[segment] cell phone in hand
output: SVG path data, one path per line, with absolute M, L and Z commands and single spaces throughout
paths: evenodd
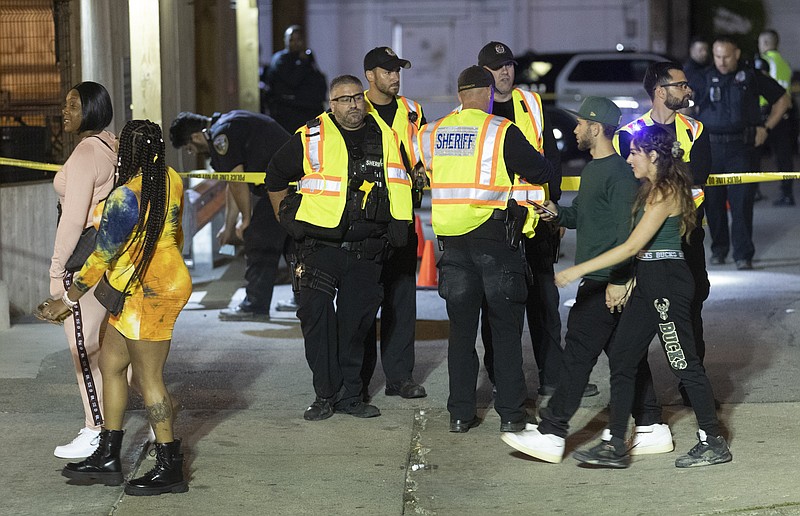
M 536 208 L 541 210 L 553 217 L 557 217 L 557 214 L 540 204 L 534 201 L 528 200 L 527 202 Z

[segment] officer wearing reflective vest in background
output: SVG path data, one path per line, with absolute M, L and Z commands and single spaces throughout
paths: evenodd
M 518 431 L 525 428 L 527 416 L 524 405 L 527 394 L 522 365 L 521 337 L 527 293 L 527 267 L 521 250 L 522 228 L 530 212 L 510 198 L 515 173 L 531 183 L 544 184 L 552 178 L 553 166 L 532 147 L 520 130 L 508 119 L 490 114 L 493 100 L 494 82 L 492 75 L 481 67 L 471 65 L 458 76 L 458 96 L 463 108 L 425 126 L 419 132 L 419 153 L 430 180 L 432 201 L 431 220 L 443 254 L 439 262 L 439 295 L 445 299 L 449 320 L 448 356 L 450 432 L 466 432 L 480 422 L 476 414 L 476 385 L 479 365 L 475 345 L 482 300 L 486 297 L 494 347 L 494 369 L 497 393 L 494 406 L 501 417 L 501 431 Z
M 703 333 L 702 307 L 710 292 L 710 285 L 707 272 L 703 240 L 705 234 L 702 226 L 703 214 L 703 186 L 707 180 L 711 167 L 711 153 L 708 135 L 701 122 L 678 112 L 689 107 L 693 92 L 688 84 L 686 75 L 680 64 L 665 61 L 650 64 L 645 73 L 643 87 L 651 98 L 654 108 L 641 117 L 620 128 L 613 138 L 614 149 L 626 159 L 630 152 L 630 142 L 638 129 L 645 126 L 657 125 L 674 135 L 684 152 L 683 160 L 689 163 L 694 189 L 694 196 L 697 209 L 697 225 L 689 236 L 689 241 L 681 239 L 682 250 L 694 281 L 694 296 L 690 306 L 690 312 L 697 353 L 702 365 L 705 353 L 705 345 Z M 642 440 L 659 432 L 666 436 L 670 432 L 666 425 L 654 430 L 653 425 L 662 425 L 662 412 L 652 389 L 652 379 L 646 356 L 639 368 L 637 385 L 647 385 L 641 394 L 645 396 L 643 408 L 638 402 L 635 410 L 643 409 L 643 413 L 633 413 L 636 420 L 636 435 L 643 435 Z M 678 387 L 685 405 L 689 406 L 689 400 L 682 382 Z M 640 444 L 639 449 L 646 449 L 646 443 Z
M 424 387 L 416 383 L 412 376 L 415 359 L 416 297 L 416 277 L 418 236 L 412 223 L 408 228 L 408 242 L 404 247 L 394 250 L 389 256 L 383 269 L 384 298 L 381 307 L 381 361 L 386 379 L 385 395 L 406 398 L 419 398 L 427 396 Z M 400 70 L 411 68 L 409 60 L 400 59 L 390 47 L 375 47 L 364 56 L 364 71 L 370 87 L 365 93 L 366 113 L 373 113 L 377 122 L 389 125 L 397 134 L 403 149 L 407 152 L 411 152 L 418 130 L 425 122 L 421 106 L 416 102 L 398 94 L 400 86 Z M 366 402 L 368 399 L 368 388 L 377 362 L 376 337 L 376 324 L 372 324 L 365 342 L 365 356 L 361 374 Z M 421 201 L 422 189 L 412 184 L 415 206 Z M 411 163 L 418 161 L 412 158 Z
M 561 323 L 559 309 L 559 293 L 554 281 L 553 264 L 557 261 L 561 236 L 561 232 L 557 224 L 538 221 L 538 217 L 534 216 L 528 218 L 525 229 L 525 257 L 533 273 L 533 282 L 529 287 L 526 310 L 533 349 L 539 376 L 539 395 L 551 395 L 557 382 L 561 364 Z M 544 185 L 531 184 L 516 177 L 512 196 L 521 204 L 533 209 L 526 201 L 543 202 L 549 199 L 556 203 L 561 197 L 561 173 L 560 154 L 551 130 L 546 121 L 541 99 L 537 93 L 514 88 L 515 68 L 516 61 L 510 48 L 501 42 L 493 41 L 483 46 L 478 55 L 478 65 L 492 73 L 495 83 L 495 97 L 491 113 L 507 118 L 517 125 L 531 145 L 553 164 L 554 174 L 549 183 Z M 491 331 L 485 311 L 482 315 L 481 332 L 485 350 L 484 361 L 490 380 L 494 383 Z M 584 396 L 599 394 L 596 385 L 588 383 Z
M 691 84 L 698 110 L 697 117 L 708 131 L 711 146 L 713 174 L 748 172 L 758 169 L 758 154 L 755 150 L 766 141 L 768 134 L 780 121 L 792 103 L 785 89 L 771 78 L 739 63 L 741 52 L 734 41 L 726 37 L 715 39 L 712 48 L 714 65 L 705 71 L 696 84 Z M 752 269 L 752 260 L 755 251 L 752 239 L 753 211 L 756 183 L 709 187 L 705 192 L 705 210 L 711 237 L 712 265 L 724 264 L 731 246 L 736 267 L 739 271 Z M 763 121 L 760 113 L 759 96 L 763 96 L 770 105 L 768 117 Z M 731 224 L 729 233 L 726 200 L 730 207 Z
M 789 64 L 778 51 L 779 39 L 778 33 L 773 30 L 765 30 L 758 36 L 758 45 L 761 61 L 765 67 L 764 71 L 790 93 L 792 70 Z M 790 125 L 790 118 L 787 112 L 769 133 L 766 143 L 772 152 L 776 167 L 778 172 L 789 172 L 793 170 L 793 156 L 792 133 Z M 772 203 L 777 206 L 794 206 L 793 179 L 786 179 L 781 181 L 780 190 L 782 195 Z M 762 97 L 760 101 L 762 108 L 762 116 L 768 116 L 769 110 L 769 103 Z
M 336 411 L 362 418 L 380 416 L 377 408 L 362 401 L 362 383 L 360 375 L 364 352 L 363 341 L 382 300 L 381 275 L 383 261 L 390 246 L 400 248 L 406 244 L 412 217 L 411 185 L 402 157 L 396 133 L 366 112 L 363 84 L 351 74 L 334 78 L 330 85 L 330 110 L 302 126 L 275 155 L 268 168 L 266 183 L 276 216 L 297 242 L 297 263 L 293 264 L 294 282 L 299 307 L 297 313 L 303 333 L 307 360 L 312 372 L 316 399 L 305 411 L 304 418 L 311 421 L 326 419 Z M 297 192 L 289 194 L 289 183 L 297 180 Z

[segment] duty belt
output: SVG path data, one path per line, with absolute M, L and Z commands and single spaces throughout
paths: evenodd
M 648 261 L 667 260 L 671 259 L 680 260 L 684 260 L 684 255 L 683 251 L 677 250 L 640 250 L 636 256 L 637 260 Z

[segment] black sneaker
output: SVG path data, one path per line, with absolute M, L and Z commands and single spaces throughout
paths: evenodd
M 359 400 L 356 400 L 349 404 L 336 408 L 336 411 L 352 415 L 352 416 L 360 418 L 370 418 L 380 416 L 381 414 L 380 410 L 376 407 Z
M 334 412 L 333 406 L 331 404 L 329 399 L 317 397 L 313 403 L 306 409 L 303 416 L 306 421 L 318 421 L 326 419 L 332 416 Z
M 614 468 L 627 468 L 630 464 L 630 456 L 623 440 L 612 436 L 610 441 L 601 440 L 600 443 L 587 450 L 579 450 L 573 453 L 573 457 L 580 462 L 586 464 Z
M 726 463 L 732 461 L 732 455 L 723 436 L 708 436 L 702 431 L 697 432 L 699 443 L 692 448 L 687 454 L 677 458 L 674 465 L 679 468 L 685 468 L 696 467 Z

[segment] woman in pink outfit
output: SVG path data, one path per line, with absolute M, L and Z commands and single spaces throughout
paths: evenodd
M 113 113 L 111 99 L 106 89 L 101 84 L 86 81 L 75 86 L 68 92 L 62 113 L 64 132 L 77 135 L 79 143 L 54 178 L 54 187 L 59 199 L 59 219 L 49 273 L 51 298 L 59 299 L 71 285 L 74 272 L 66 270 L 66 264 L 73 253 L 84 229 L 92 226 L 92 216 L 96 205 L 107 197 L 114 184 L 116 165 L 116 136 L 105 129 L 112 121 Z M 92 454 L 97 447 L 102 423 L 102 380 L 98 363 L 100 351 L 101 331 L 107 316 L 106 309 L 91 295 L 81 298 L 72 315 L 64 321 L 64 328 L 76 370 L 76 375 L 85 414 L 85 422 L 77 437 L 67 444 L 55 447 L 54 456 L 61 458 L 83 458 Z

